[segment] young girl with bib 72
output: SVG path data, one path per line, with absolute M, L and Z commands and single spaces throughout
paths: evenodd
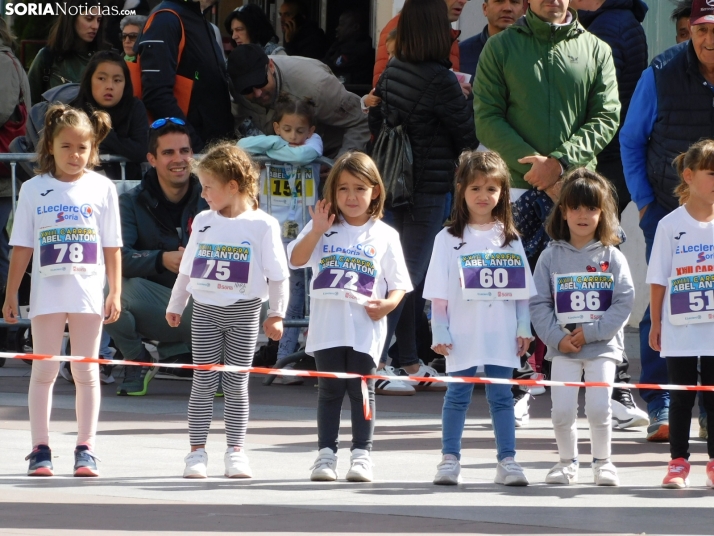
M 474 377 L 479 366 L 489 378 L 511 379 L 514 368 L 520 367 L 519 357 L 525 353 L 532 339 L 528 306 L 528 301 L 534 290 L 531 272 L 511 215 L 509 183 L 510 177 L 507 166 L 496 152 L 465 151 L 461 154 L 457 171 L 455 197 L 451 221 L 436 237 L 422 295 L 432 303 L 432 349 L 446 358 L 446 369 L 449 376 Z M 497 463 L 495 483 L 514 486 L 526 486 L 528 481 L 516 458 L 514 402 L 510 384 L 487 384 L 486 393 L 496 441 Z M 461 482 L 461 441 L 474 383 L 449 383 L 442 410 L 442 461 L 438 464 L 434 484 L 453 485 Z
M 236 146 L 224 142 L 210 149 L 194 168 L 202 185 L 202 195 L 211 209 L 197 215 L 192 224 L 193 230 L 183 256 L 166 315 L 169 325 L 177 327 L 191 294 L 195 300 L 191 328 L 193 362 L 198 365 L 219 365 L 222 361 L 228 366 L 251 367 L 257 339 L 262 301 L 269 300 L 268 317 L 263 324 L 264 333 L 273 340 L 280 340 L 288 298 L 288 269 L 277 220 L 258 208 L 258 172 L 248 155 Z M 227 446 L 224 457 L 225 476 L 231 478 L 251 478 L 252 472 L 244 447 L 249 414 L 248 373 L 195 370 L 188 408 L 188 420 L 191 451 L 185 458 L 184 478 L 206 478 L 208 458 L 205 446 L 213 414 L 214 397 L 221 379 L 225 400 L 224 414 Z
M 324 198 L 310 212 L 312 219 L 295 240 L 287 246 L 291 269 L 312 267 L 311 310 L 306 352 L 314 356 L 318 372 L 346 372 L 364 375 L 374 374 L 386 339 L 386 315 L 398 305 L 404 294 L 412 290 L 397 231 L 382 222 L 385 193 L 381 178 L 373 161 L 363 153 L 347 152 L 335 162 L 324 187 Z M 337 479 L 337 455 L 341 408 L 345 392 L 349 395 L 351 406 L 352 434 L 351 465 L 346 477 L 348 481 L 367 482 L 372 481 L 372 462 L 370 456 L 374 427 L 374 380 L 367 381 L 371 420 L 367 419 L 364 413 L 360 379 L 319 378 L 317 418 L 319 453 L 312 468 L 311 481 L 333 481 Z
M 564 177 L 559 202 L 552 210 L 546 224 L 546 230 L 552 241 L 538 260 L 534 275 L 538 295 L 531 299 L 530 308 L 532 321 L 538 335 L 548 347 L 546 358 L 552 361 L 551 380 L 563 382 L 579 382 L 584 374 L 585 382 L 611 382 L 624 349 L 623 329 L 633 308 L 635 292 L 626 258 L 616 247 L 621 241 L 618 235 L 618 214 L 613 187 L 607 179 L 585 168 L 577 168 Z M 546 484 L 566 484 L 577 482 L 579 469 L 577 439 L 578 387 L 552 386 L 551 390 L 552 404 L 552 419 L 560 460 L 546 475 Z M 611 460 L 611 387 L 587 387 L 585 391 L 585 411 L 590 426 L 593 477 L 596 485 L 619 486 L 617 471 Z
M 2 317 L 10 324 L 18 322 L 17 292 L 29 260 L 33 259 L 29 317 L 31 321 L 34 353 L 56 355 L 60 354 L 65 325 L 69 323 L 69 336 L 73 355 L 97 358 L 102 324 L 117 321 L 120 311 L 122 242 L 116 189 L 108 178 L 88 170 L 99 163 L 98 146 L 111 129 L 110 117 L 104 112 L 94 112 L 90 118 L 82 111 L 63 105 L 55 105 L 48 108 L 38 147 L 38 175 L 23 184 L 20 194 L 10 243 L 13 247 Z M 94 449 L 101 394 L 98 364 L 72 362 L 71 369 L 76 387 L 76 407 L 78 434 L 74 456 L 74 476 L 99 476 Z M 28 398 L 33 451 L 28 455 L 30 476 L 53 476 L 52 453 L 49 446 L 49 423 L 52 404 L 52 390 L 59 370 L 60 362 L 33 361 Z M 105 275 L 109 289 L 108 297 L 104 298 Z

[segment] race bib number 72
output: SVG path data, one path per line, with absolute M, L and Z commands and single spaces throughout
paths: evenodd
M 319 265 L 319 273 L 313 278 L 311 296 L 320 299 L 335 299 L 364 304 L 372 298 L 375 282 L 377 275 L 377 270 L 372 260 L 354 256 L 342 255 L 330 255 L 321 259 Z
M 598 272 L 583 272 L 585 273 L 554 274 L 555 304 L 555 310 L 558 324 L 586 323 L 598 320 L 611 306 L 615 283 L 613 274 Z
M 710 322 L 714 322 L 714 275 L 690 275 L 668 278 L 669 320 L 674 325 L 681 325 Z

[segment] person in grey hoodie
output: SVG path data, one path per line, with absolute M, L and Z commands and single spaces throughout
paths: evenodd
M 537 294 L 530 302 L 531 321 L 538 335 L 547 345 L 546 359 L 552 361 L 552 381 L 580 381 L 583 372 L 587 382 L 610 382 L 614 376 L 616 366 L 622 359 L 624 344 L 623 328 L 634 306 L 635 292 L 626 258 L 615 246 L 619 244 L 617 207 L 612 187 L 607 179 L 585 168 L 578 168 L 565 177 L 559 201 L 549 216 L 546 229 L 553 240 L 538 260 L 534 276 Z M 578 388 L 553 386 L 551 390 L 552 402 L 552 418 L 560 459 L 547 475 L 546 484 L 569 484 L 578 480 L 577 426 L 576 428 Z M 611 446 L 611 388 L 586 387 L 586 411 L 590 427 L 593 458 L 592 468 L 596 485 L 619 486 L 616 467 L 610 462 Z

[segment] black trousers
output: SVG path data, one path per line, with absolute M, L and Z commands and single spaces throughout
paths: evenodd
M 697 391 L 686 391 L 672 390 L 670 394 L 669 421 L 670 450 L 672 459 L 680 458 L 689 459 L 689 440 L 693 406 L 697 397 Z M 676 385 L 696 385 L 698 380 L 697 357 L 666 357 L 669 382 Z M 701 356 L 701 385 L 714 385 L 714 356 Z M 703 404 L 707 414 L 707 424 L 709 431 L 714 430 L 714 392 L 703 391 Z M 707 440 L 707 451 L 710 458 L 714 458 L 714 434 L 710 433 Z
M 341 413 L 345 392 L 349 396 L 351 408 L 352 440 L 351 450 L 359 449 L 371 451 L 374 430 L 375 406 L 374 380 L 367 380 L 372 420 L 366 420 L 364 416 L 361 382 L 359 378 L 349 379 L 319 378 L 318 385 L 317 427 L 318 431 L 318 449 L 329 448 L 336 452 L 338 448 Z M 366 353 L 358 352 L 349 347 L 335 347 L 314 352 L 317 370 L 321 372 L 346 372 L 367 375 L 376 374 L 376 366 L 372 357 Z

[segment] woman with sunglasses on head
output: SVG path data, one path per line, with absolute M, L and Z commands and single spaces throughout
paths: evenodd
M 119 37 L 121 41 L 125 61 L 130 62 L 136 62 L 136 52 L 134 51 L 134 47 L 148 17 L 141 15 L 131 15 L 123 18 L 120 23 L 120 30 Z
M 47 45 L 39 51 L 33 61 L 28 74 L 30 84 L 32 103 L 39 103 L 44 92 L 53 87 L 72 82 L 78 83 L 92 55 L 98 50 L 105 48 L 101 13 L 99 4 L 94 2 L 85 2 L 78 0 L 67 0 L 67 14 L 60 14 L 50 31 Z M 70 11 L 77 14 L 70 15 Z

